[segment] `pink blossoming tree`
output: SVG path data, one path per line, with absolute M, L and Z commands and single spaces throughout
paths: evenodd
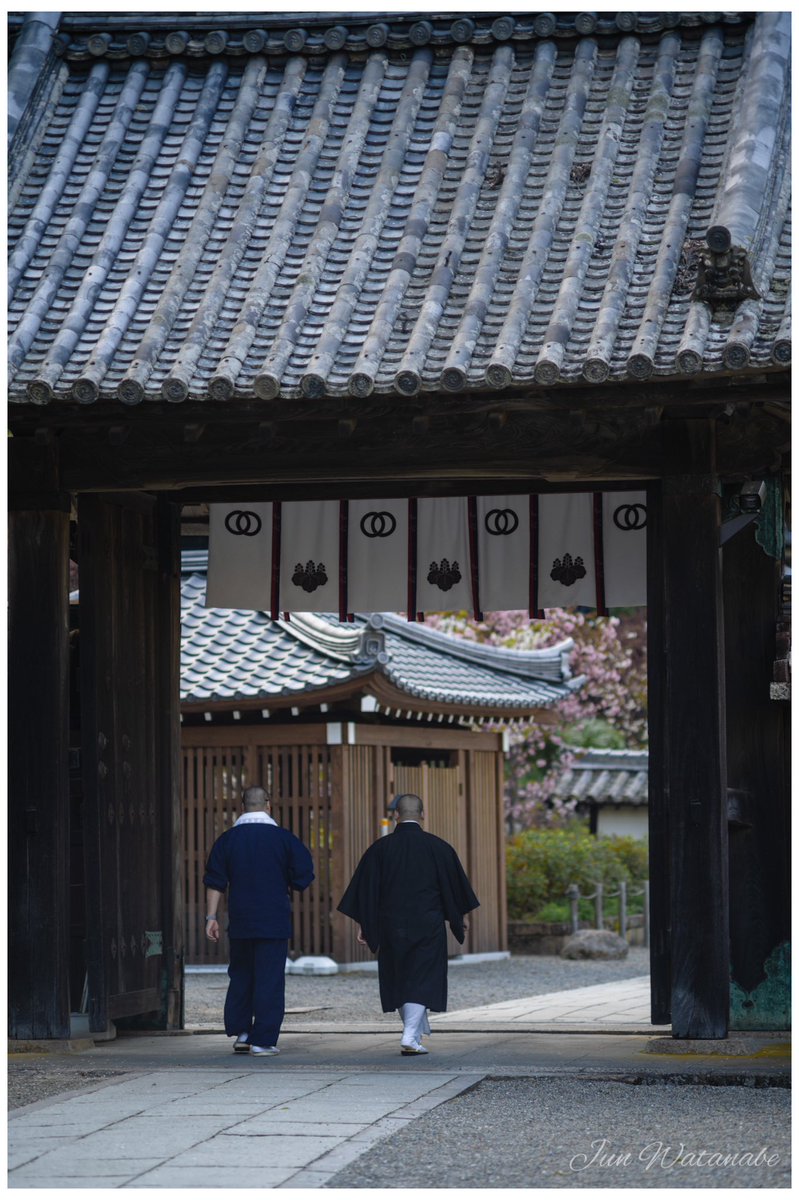
M 488 614 L 483 622 L 471 621 L 465 613 L 443 614 L 426 618 L 432 626 L 467 639 L 524 651 L 552 646 L 572 637 L 575 643 L 569 659 L 573 677 L 585 677 L 579 689 L 547 711 L 546 723 L 514 723 L 510 728 L 510 748 L 506 765 L 505 806 L 509 827 L 515 830 L 537 826 L 562 826 L 574 818 L 571 804 L 563 804 L 554 794 L 557 778 L 574 759 L 574 746 L 597 746 L 605 748 L 643 748 L 647 742 L 646 659 L 645 610 L 629 610 L 621 616 L 600 617 L 568 610 L 550 610 L 544 620 L 529 620 L 526 611 L 507 611 Z

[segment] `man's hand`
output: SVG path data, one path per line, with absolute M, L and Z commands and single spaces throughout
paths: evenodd
M 464 917 L 463 920 L 463 927 L 464 933 L 468 932 L 469 928 L 469 923 L 468 918 Z
M 206 936 L 214 942 L 218 942 L 220 935 L 218 920 L 216 919 L 206 921 Z
M 366 939 L 364 938 L 362 929 L 359 926 L 357 936 L 357 942 L 362 945 L 367 945 Z

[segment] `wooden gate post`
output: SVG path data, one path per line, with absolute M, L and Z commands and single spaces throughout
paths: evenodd
M 156 603 L 156 660 L 155 731 L 158 760 L 158 776 L 161 782 L 162 860 L 163 927 L 163 1028 L 182 1029 L 184 1022 L 184 872 L 182 830 L 182 802 L 180 788 L 181 755 L 180 744 L 180 508 L 163 495 L 158 498 L 155 513 L 155 534 L 158 569 L 158 589 Z
M 9 1034 L 16 1039 L 64 1039 L 70 1036 L 68 925 L 69 788 L 68 779 L 69 716 L 69 497 L 55 494 L 42 499 L 43 508 L 10 512 L 9 531 L 9 794 L 9 990 Z
M 662 704 L 662 786 L 668 809 L 671 858 L 670 882 L 671 934 L 671 1034 L 677 1038 L 726 1038 L 729 1015 L 729 927 L 724 650 L 720 544 L 721 500 L 715 464 L 715 425 L 710 419 L 668 420 L 664 424 L 664 473 L 662 503 L 662 552 L 664 673 L 655 690 L 656 703 Z
M 790 1019 L 790 980 L 786 962 L 791 923 L 790 834 L 789 711 L 785 702 L 770 699 L 782 564 L 756 541 L 754 526 L 749 526 L 726 543 L 723 549 L 727 699 L 730 864 L 731 1029 L 786 1029 Z
M 176 1028 L 182 1023 L 182 921 L 179 789 L 179 661 L 178 515 L 174 504 L 142 494 L 107 496 L 86 493 L 79 498 L 81 673 L 81 718 L 87 908 L 90 916 L 87 933 L 87 967 L 89 990 L 89 1030 L 105 1031 L 110 1021 L 136 1022 L 140 1028 Z
M 663 513 L 662 483 L 649 484 L 647 496 L 647 649 L 648 695 L 649 782 L 648 803 L 650 967 L 651 1017 L 652 1024 L 668 1024 L 671 1020 L 671 909 L 670 898 L 671 842 L 669 818 L 669 795 L 665 770 L 668 727 L 664 692 L 667 660 L 663 570 L 664 566 L 662 521 Z

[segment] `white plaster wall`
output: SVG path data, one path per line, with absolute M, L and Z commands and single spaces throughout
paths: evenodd
M 599 809 L 598 815 L 597 834 L 627 836 L 643 839 L 648 836 L 648 811 L 647 806 L 640 807 L 624 806 L 618 808 L 607 806 Z

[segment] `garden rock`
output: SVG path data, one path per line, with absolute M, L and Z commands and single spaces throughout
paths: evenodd
M 625 939 L 610 930 L 581 930 L 571 936 L 560 951 L 560 957 L 571 959 L 620 959 L 627 957 L 629 946 Z

